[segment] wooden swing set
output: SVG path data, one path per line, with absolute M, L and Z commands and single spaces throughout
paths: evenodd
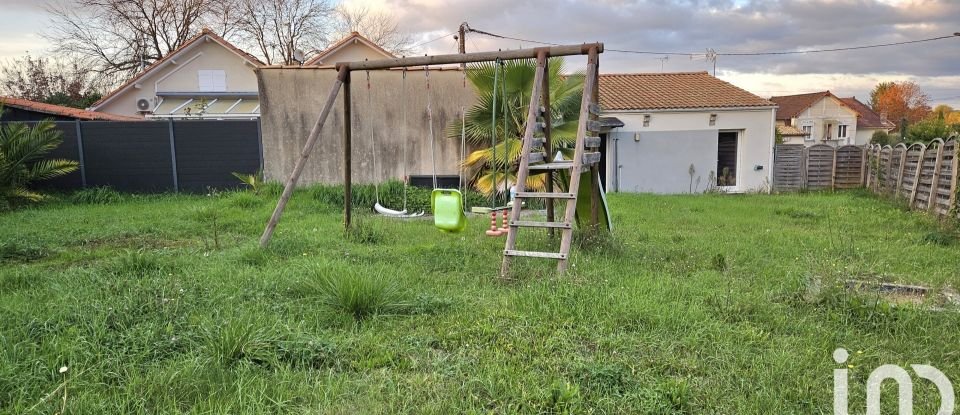
M 351 72 L 450 64 L 460 64 L 501 60 L 536 59 L 536 70 L 524 135 L 522 139 L 522 153 L 516 181 L 516 199 L 512 207 L 500 276 L 507 276 L 511 257 L 549 258 L 558 260 L 558 272 L 565 272 L 572 240 L 573 223 L 596 229 L 602 226 L 610 227 L 599 179 L 600 139 L 598 73 L 599 54 L 603 52 L 603 43 L 592 43 L 504 51 L 441 55 L 336 63 L 338 74 L 318 118 L 312 128 L 300 156 L 289 177 L 275 209 L 260 239 L 262 249 L 268 245 L 309 157 L 319 139 L 321 129 L 333 107 L 339 92 L 343 88 L 343 138 L 344 227 L 351 227 L 352 191 Z M 587 55 L 588 59 L 573 160 L 552 161 L 551 122 L 548 57 Z M 546 228 L 552 236 L 555 229 L 560 229 L 561 238 L 559 253 L 516 250 L 517 234 L 522 227 Z M 545 200 L 547 218 L 545 222 L 520 220 L 522 199 L 541 198 Z M 525 192 L 525 184 L 529 174 L 546 174 L 546 192 Z M 553 192 L 553 172 L 569 170 L 569 188 L 564 192 Z M 566 200 L 564 217 L 558 222 L 554 216 L 554 200 Z M 590 200 L 577 212 L 579 197 Z M 581 183 L 585 179 L 588 185 L 581 189 Z

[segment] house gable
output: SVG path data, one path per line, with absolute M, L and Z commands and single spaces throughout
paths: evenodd
M 256 98 L 258 89 L 255 69 L 263 63 L 208 30 L 204 29 L 200 34 L 160 60 L 156 62 L 93 105 L 89 109 L 98 111 L 129 116 L 142 116 L 137 107 L 137 101 L 142 98 L 150 100 L 151 104 L 156 107 L 163 103 L 166 96 L 173 95 L 181 97 L 200 96 L 211 96 L 213 100 L 219 95 Z M 215 74 L 213 85 L 222 87 L 211 88 L 210 77 L 205 75 Z
M 305 65 L 326 66 L 333 65 L 338 62 L 345 62 L 386 59 L 396 58 L 396 56 L 381 47 L 368 39 L 357 32 L 352 32 L 349 36 L 345 37 L 303 64 Z

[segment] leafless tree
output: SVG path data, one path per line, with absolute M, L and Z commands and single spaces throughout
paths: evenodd
M 346 36 L 355 31 L 366 37 L 383 48 L 397 55 L 407 55 L 413 52 L 413 39 L 411 35 L 400 30 L 397 22 L 390 14 L 374 11 L 364 6 L 356 6 L 350 7 L 341 5 L 336 8 L 338 16 L 335 35 L 341 38 Z
M 241 37 L 248 43 L 252 43 L 267 64 L 295 64 L 298 49 L 305 52 L 319 48 L 328 41 L 327 37 L 334 15 L 334 9 L 329 0 L 234 0 L 237 13 L 236 27 Z
M 219 0 L 62 0 L 51 4 L 47 8 L 52 17 L 51 25 L 45 36 L 54 46 L 57 53 L 76 57 L 102 75 L 127 78 L 145 65 L 160 59 L 179 47 L 200 31 L 201 27 L 209 24 L 225 34 L 232 25 L 227 23 L 218 24 L 223 19 L 221 4 Z

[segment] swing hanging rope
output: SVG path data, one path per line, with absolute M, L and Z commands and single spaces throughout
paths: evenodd
M 435 157 L 435 140 L 433 124 L 432 107 L 432 97 L 430 85 L 429 70 L 429 66 L 424 66 L 427 100 L 427 110 L 429 129 L 431 148 L 431 161 L 433 172 L 432 170 L 433 190 L 438 188 Z

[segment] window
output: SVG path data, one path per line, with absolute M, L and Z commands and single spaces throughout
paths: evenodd
M 221 70 L 200 70 L 198 73 L 198 84 L 200 91 L 209 92 L 221 92 L 226 91 L 226 86 L 225 71 Z
M 715 126 L 716 124 L 717 118 L 717 114 L 710 114 L 709 121 L 709 125 L 711 126 Z
M 737 165 L 738 153 L 738 133 L 734 131 L 719 132 L 718 138 L 716 182 L 716 186 L 736 186 Z
M 643 116 L 643 126 L 645 127 L 649 127 L 650 125 L 651 116 L 647 114 Z
M 812 131 L 813 126 L 811 125 L 806 125 L 802 126 L 802 131 L 804 135 L 805 140 L 811 140 L 813 139 L 812 134 L 813 129 Z
M 837 137 L 840 138 L 846 138 L 847 136 L 847 125 L 842 124 L 838 126 L 838 130 Z

